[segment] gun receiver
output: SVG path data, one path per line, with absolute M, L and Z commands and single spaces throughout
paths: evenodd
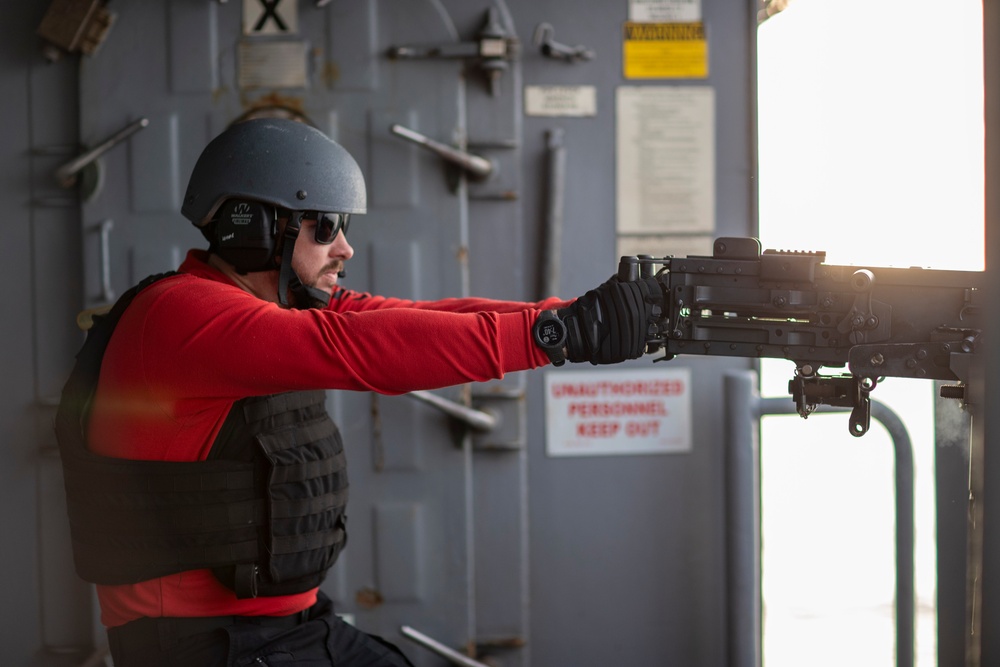
M 717 238 L 711 256 L 665 257 L 627 256 L 620 259 L 618 277 L 623 280 L 655 276 L 665 293 L 665 311 L 649 333 L 647 351 L 664 350 L 664 360 L 683 354 L 789 359 L 795 363 L 795 374 L 788 387 L 800 415 L 806 418 L 819 404 L 852 408 L 848 430 L 855 436 L 863 436 L 870 427 L 870 393 L 885 376 L 959 381 L 941 394 L 964 400 L 970 362 L 982 340 L 982 272 L 825 265 L 825 252 L 763 250 L 757 238 Z M 847 366 L 848 372 L 821 376 L 820 368 Z

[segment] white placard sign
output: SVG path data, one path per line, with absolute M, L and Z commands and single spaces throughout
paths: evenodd
M 550 371 L 545 374 L 546 447 L 548 456 L 584 456 L 689 452 L 691 448 L 691 376 L 688 368 L 600 371 Z
M 715 228 L 715 159 L 714 90 L 706 86 L 622 86 L 617 89 L 617 167 L 616 172 L 617 232 L 627 234 L 676 233 L 712 233 Z
M 306 44 L 302 40 L 258 41 L 247 40 L 239 44 L 238 51 L 239 67 L 237 72 L 240 89 L 257 88 L 307 88 L 308 80 Z
M 712 256 L 715 237 L 710 235 L 698 235 L 692 236 L 682 235 L 657 234 L 659 235 L 619 235 L 617 241 L 617 248 L 616 257 L 645 254 L 660 257 Z
M 702 20 L 701 0 L 629 0 L 629 20 L 635 22 L 651 22 L 664 23 L 694 22 Z
M 527 116 L 545 116 L 584 117 L 595 116 L 597 112 L 596 103 L 596 87 L 588 85 L 563 85 L 526 86 L 524 94 L 525 112 Z

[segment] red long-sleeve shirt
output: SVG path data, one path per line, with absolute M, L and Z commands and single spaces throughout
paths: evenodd
M 249 294 L 207 263 L 207 253 L 191 250 L 178 275 L 155 282 L 136 297 L 116 327 L 104 358 L 90 423 L 89 448 L 98 454 L 122 458 L 177 461 L 204 460 L 233 403 L 242 397 L 308 389 L 341 389 L 395 394 L 500 378 L 507 372 L 530 369 L 549 363 L 544 353 L 532 343 L 530 329 L 540 309 L 557 308 L 567 303 L 553 299 L 531 304 L 471 298 L 418 302 L 373 296 L 339 289 L 327 309 L 288 310 Z M 290 615 L 315 603 L 316 590 L 294 595 L 239 600 L 207 570 L 194 570 L 129 585 L 97 586 L 104 626 L 113 627 L 143 616 Z

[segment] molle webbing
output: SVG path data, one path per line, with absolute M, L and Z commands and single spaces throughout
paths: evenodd
M 107 316 L 96 319 L 64 390 L 55 425 L 62 458 L 75 566 L 82 579 L 100 584 L 129 584 L 191 569 L 212 568 L 221 581 L 242 597 L 298 593 L 319 585 L 346 542 L 344 509 L 347 501 L 346 464 L 339 433 L 325 411 L 325 391 L 311 391 L 245 398 L 235 403 L 206 460 L 185 462 L 131 460 L 95 455 L 86 446 L 87 421 L 104 352 L 117 322 L 135 294 L 162 276 L 153 276 L 126 293 Z

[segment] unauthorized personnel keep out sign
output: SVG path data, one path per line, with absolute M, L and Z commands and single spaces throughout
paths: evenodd
M 689 368 L 600 371 L 549 371 L 546 375 L 546 419 L 547 455 L 552 456 L 579 456 L 686 452 L 691 450 L 691 389 Z

